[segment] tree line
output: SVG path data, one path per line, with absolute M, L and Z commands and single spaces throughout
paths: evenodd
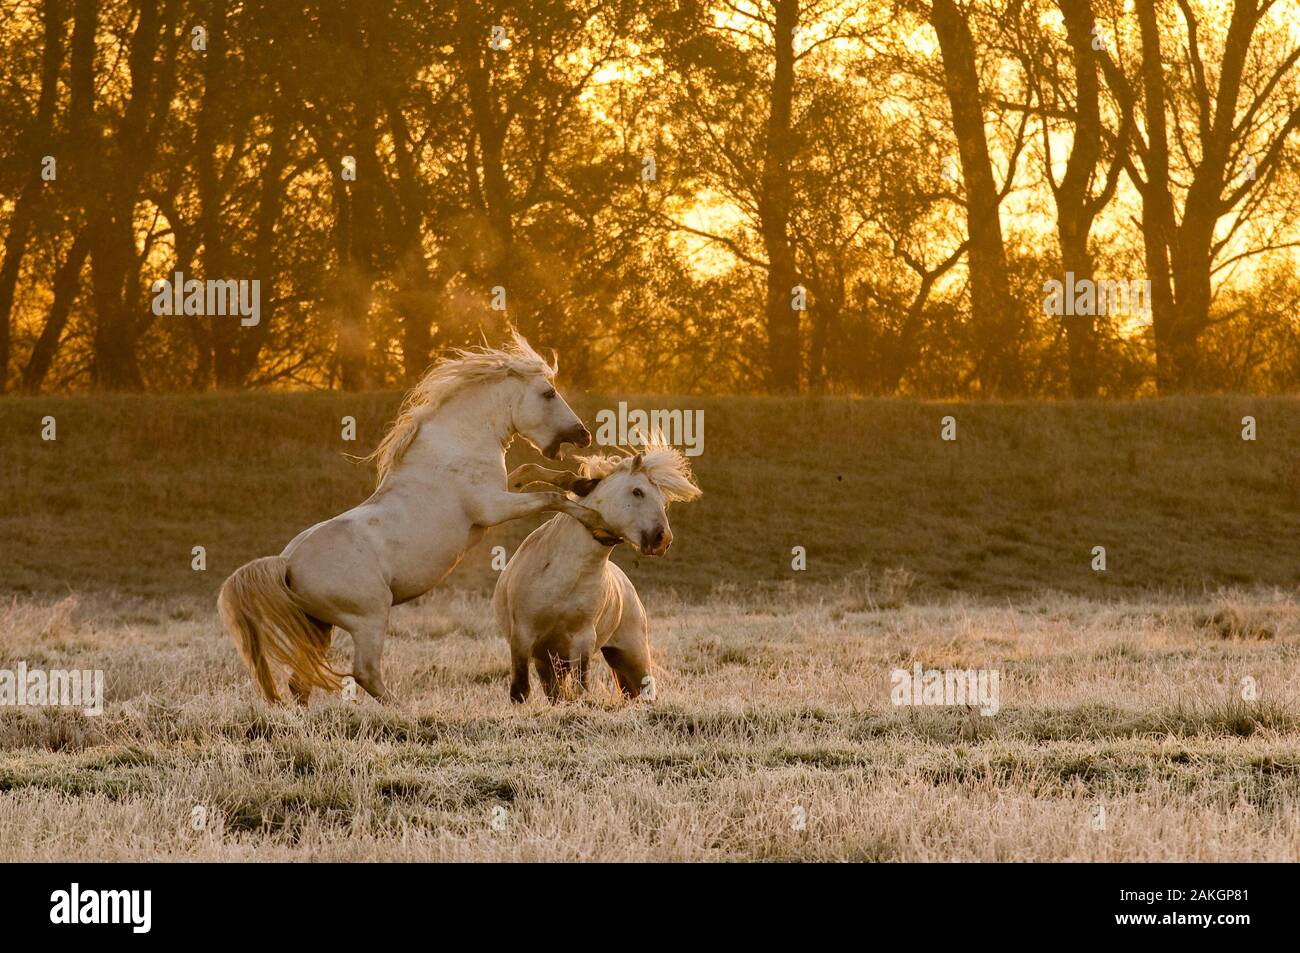
M 415 380 L 443 348 L 497 339 L 508 322 L 562 355 L 565 379 L 580 386 L 673 391 L 1091 397 L 1215 390 L 1289 391 L 1300 385 L 1300 287 L 1294 259 L 1300 221 L 1300 7 L 1287 0 L 727 0 L 0 0 L 0 390 L 169 390 L 279 386 L 381 388 Z M 259 283 L 262 319 L 251 325 L 225 314 L 167 315 L 152 306 L 158 282 L 175 275 Z M 1142 309 L 1117 307 L 1106 286 L 1143 286 Z

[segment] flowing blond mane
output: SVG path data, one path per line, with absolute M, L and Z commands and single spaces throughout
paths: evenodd
M 580 458 L 580 475 L 585 478 L 602 479 L 620 471 L 631 473 L 636 452 L 642 453 L 642 469 L 651 483 L 659 489 L 667 502 L 689 502 L 701 496 L 703 491 L 695 484 L 689 463 L 681 451 L 666 442 L 661 434 L 657 433 L 640 447 L 617 454 L 597 454 Z
M 363 459 L 376 462 L 378 487 L 399 462 L 417 433 L 421 424 L 449 399 L 466 387 L 478 383 L 503 379 L 509 374 L 539 374 L 552 381 L 558 369 L 557 362 L 547 362 L 518 331 L 510 329 L 511 343 L 500 349 L 483 347 L 451 350 L 449 355 L 429 370 L 424 376 L 404 397 L 397 417 L 374 451 Z

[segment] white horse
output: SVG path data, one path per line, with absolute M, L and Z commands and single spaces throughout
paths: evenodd
M 493 596 L 497 624 L 510 645 L 512 664 L 510 697 L 516 704 L 528 698 L 531 660 L 535 664 L 548 698 L 557 700 L 565 674 L 572 671 L 580 688 L 587 688 L 590 657 L 600 648 L 623 694 L 654 700 L 655 688 L 652 676 L 647 614 L 630 579 L 609 557 L 620 539 L 608 539 L 561 513 L 533 532 L 521 545 L 500 576 Z M 600 514 L 610 531 L 630 541 L 644 555 L 659 556 L 666 552 L 673 539 L 666 512 L 667 502 L 696 500 L 702 491 L 693 483 L 687 461 L 679 451 L 658 443 L 630 457 L 592 456 L 582 461 L 581 476 L 522 466 L 510 476 L 511 488 L 522 489 L 533 476 L 570 489 Z
M 554 459 L 564 445 L 589 446 L 591 435 L 554 388 L 555 367 L 541 357 L 516 333 L 505 350 L 479 349 L 458 352 L 429 371 L 405 398 L 399 416 L 371 457 L 377 459 L 378 485 L 374 493 L 357 507 L 303 531 L 277 556 L 256 559 L 235 571 L 224 583 L 218 598 L 219 612 L 253 678 L 268 701 L 280 701 L 274 669 L 287 669 L 292 696 L 305 705 L 314 686 L 337 692 L 342 678 L 325 661 L 333 625 L 350 632 L 354 645 L 353 678 L 380 701 L 392 701 L 380 671 L 390 607 L 420 596 L 446 577 L 487 527 L 540 512 L 562 512 L 600 536 L 607 529 L 598 515 L 557 490 L 534 494 L 510 493 L 507 487 L 504 452 L 516 433 Z

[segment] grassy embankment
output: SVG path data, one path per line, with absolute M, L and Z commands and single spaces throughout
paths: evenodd
M 1207 397 L 1127 403 L 942 404 L 907 401 L 653 398 L 643 405 L 705 409 L 705 453 L 694 462 L 706 496 L 671 513 L 677 542 L 666 560 L 640 560 L 634 581 L 694 596 L 794 579 L 800 586 L 837 581 L 849 573 L 904 568 L 916 578 L 916 594 L 1003 598 L 1050 590 L 1101 598 L 1152 591 L 1200 593 L 1224 586 L 1292 586 L 1300 582 L 1300 399 Z M 398 394 L 297 394 L 52 398 L 0 400 L 0 591 L 52 594 L 90 590 L 128 596 L 212 596 L 227 572 L 249 558 L 277 552 L 298 530 L 363 500 L 373 482 L 370 470 L 345 458 L 372 448 L 395 409 Z M 490 546 L 515 543 L 529 526 L 497 528 L 457 571 L 453 584 L 483 592 L 491 587 Z M 349 413 L 359 421 L 356 443 L 340 440 L 340 418 Z M 1242 441 L 1240 420 L 1247 413 L 1258 419 L 1258 441 Z M 940 419 L 948 413 L 957 418 L 957 441 L 940 440 Z M 585 420 L 615 399 L 576 399 Z M 40 441 L 41 418 L 57 417 L 58 441 Z M 791 571 L 791 546 L 807 548 L 807 572 Z M 194 545 L 207 548 L 208 572 L 190 570 Z M 1091 550 L 1106 547 L 1108 572 L 1091 571 Z

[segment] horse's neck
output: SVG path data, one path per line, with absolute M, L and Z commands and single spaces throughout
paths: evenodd
M 580 578 L 585 574 L 602 571 L 615 547 L 604 545 L 596 541 L 589 530 L 578 520 L 566 514 L 558 514 L 553 520 L 552 546 L 563 559 L 563 565 L 569 567 L 575 579 Z
M 504 451 L 513 436 L 509 397 L 500 385 L 486 384 L 471 387 L 453 396 L 432 412 L 421 424 L 402 463 L 418 463 L 427 460 L 431 462 L 451 456 L 494 462 L 504 459 Z

